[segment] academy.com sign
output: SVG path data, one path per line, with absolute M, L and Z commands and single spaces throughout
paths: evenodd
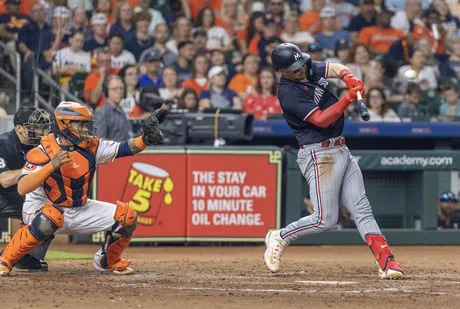
M 419 166 L 423 167 L 432 166 L 449 166 L 453 165 L 455 159 L 451 156 L 432 156 L 428 157 L 414 156 L 410 156 L 404 155 L 402 156 L 382 156 L 380 162 L 381 166 Z

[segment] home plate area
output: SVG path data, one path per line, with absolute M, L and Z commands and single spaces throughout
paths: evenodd
M 137 274 L 129 276 L 102 275 L 92 268 L 90 260 L 76 261 L 50 261 L 47 274 L 33 274 L 15 271 L 10 278 L 0 278 L 4 308 L 144 308 L 292 308 L 357 308 L 361 309 L 372 308 L 460 308 L 460 247 L 394 247 L 393 252 L 405 271 L 406 279 L 397 281 L 380 280 L 377 274 L 377 267 L 368 248 L 364 246 L 291 246 L 284 253 L 280 273 L 272 274 L 266 269 L 262 257 L 266 246 L 233 246 L 211 247 L 194 246 L 180 247 L 131 247 L 126 250 L 126 258 L 131 259 Z M 59 245 L 52 250 L 95 253 L 99 246 L 85 245 Z

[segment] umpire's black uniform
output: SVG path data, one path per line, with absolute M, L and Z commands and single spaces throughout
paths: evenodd
M 16 133 L 14 130 L 4 133 L 0 135 L 0 174 L 9 170 L 13 170 L 22 169 L 26 160 L 26 155 L 29 150 L 33 148 L 33 146 L 21 144 L 21 143 Z M 17 185 L 13 185 L 7 188 L 0 187 L 0 216 L 4 217 L 17 219 L 22 221 L 22 208 L 24 201 L 24 197 L 17 192 Z

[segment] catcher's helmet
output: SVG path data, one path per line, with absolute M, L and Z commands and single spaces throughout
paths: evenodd
M 74 102 L 61 102 L 56 108 L 54 113 L 59 132 L 61 134 L 79 147 L 84 148 L 89 147 L 95 132 L 95 128 L 93 124 L 94 117 L 90 109 L 86 106 L 82 104 Z M 84 124 L 81 128 L 76 129 L 71 124 L 71 122 L 78 122 Z
M 274 66 L 277 70 L 281 69 L 290 70 L 297 70 L 305 64 L 308 66 L 307 71 L 308 72 L 311 66 L 311 62 L 310 55 L 306 53 L 303 53 L 297 45 L 290 43 L 282 43 L 276 47 L 273 51 L 271 55 L 271 59 Z

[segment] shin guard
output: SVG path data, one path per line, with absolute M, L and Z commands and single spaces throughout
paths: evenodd
M 106 238 L 102 248 L 102 258 L 100 262 L 101 266 L 106 269 L 114 269 L 117 267 L 117 263 L 120 262 L 123 251 L 128 245 L 130 241 L 137 224 L 137 212 L 127 203 L 118 201 L 114 217 L 115 222 L 111 230 L 106 232 Z
M 384 236 L 383 235 L 369 234 L 365 236 L 366 242 L 374 256 L 380 268 L 385 271 L 387 267 L 388 261 L 394 260 L 394 257 Z

